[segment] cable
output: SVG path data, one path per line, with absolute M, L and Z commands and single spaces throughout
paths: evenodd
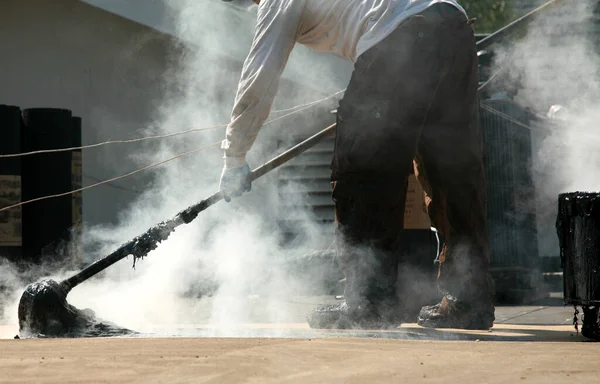
M 268 121 L 263 124 L 263 126 L 273 123 L 277 121 L 285 118 L 294 114 L 310 108 L 312 107 L 312 105 L 308 105 L 308 106 L 302 108 L 286 114 L 273 119 Z
M 125 189 L 131 192 L 142 193 L 139 191 L 135 191 L 118 186 L 110 183 L 128 177 L 143 171 L 166 163 L 185 156 L 213 147 L 220 145 L 222 141 L 218 141 L 207 146 L 198 148 L 193 150 L 182 153 L 168 159 L 148 165 L 123 175 L 95 183 L 75 190 L 53 195 L 44 196 L 15 204 L 0 209 L 0 212 L 21 206 L 30 203 L 47 199 L 65 196 L 106 184 L 113 186 L 120 189 Z M 307 109 L 317 103 L 332 97 L 344 91 L 342 90 L 327 98 L 295 107 L 294 108 L 302 107 L 301 108 L 281 116 L 268 121 L 262 125 L 265 126 L 289 116 Z M 527 129 L 532 130 L 532 128 L 493 108 L 483 104 L 480 106 L 487 111 L 511 121 L 511 122 Z M 196 130 L 189 130 L 173 134 L 149 137 L 151 138 L 168 137 Z M 71 149 L 62 149 L 58 150 L 46 150 L 45 152 L 60 151 L 73 150 Z M 149 138 L 141 138 L 133 140 L 143 140 Z M 277 112 L 283 112 L 287 110 L 281 110 Z M 7 157 L 11 155 L 0 156 L 1 157 Z M 210 129 L 215 127 L 204 128 Z M 96 145 L 102 145 L 102 143 Z
M 156 135 L 132 139 L 117 140 L 113 140 L 76 147 L 61 148 L 57 149 L 40 150 L 28 152 L 9 154 L 1 154 L 0 158 L 10 158 L 33 155 L 37 154 L 62 152 L 94 148 L 110 144 L 119 144 L 132 143 L 150 140 L 169 138 L 194 132 L 206 131 L 221 128 L 225 128 L 229 124 L 222 124 L 200 128 L 190 129 L 169 134 L 160 135 Z M 281 113 L 290 111 L 294 111 L 291 114 L 297 113 L 322 102 L 332 98 L 346 90 L 344 89 L 333 94 L 325 98 L 308 103 L 299 105 L 291 108 L 273 111 L 270 113 Z M 302 109 L 295 110 L 300 107 Z M 290 114 L 284 115 L 289 116 Z
M 311 106 L 322 102 L 337 96 L 337 95 L 346 91 L 346 89 L 343 89 L 325 98 L 311 102 L 305 104 L 301 104 L 290 108 L 279 110 L 272 111 L 271 113 L 281 113 L 293 110 L 302 107 L 307 106 Z
M 97 147 L 109 144 L 122 143 L 132 143 L 146 140 L 166 138 L 184 134 L 193 132 L 210 130 L 227 126 L 225 125 L 218 125 L 209 127 L 193 129 L 188 130 L 170 134 L 150 136 L 135 139 L 123 140 L 114 140 L 93 144 L 83 146 L 79 147 L 73 147 L 57 149 L 43 150 L 34 151 L 30 152 L 18 153 L 12 154 L 0 155 L 0 158 L 9 158 L 14 157 L 31 155 L 44 153 L 48 153 L 70 151 L 83 149 L 87 149 Z
M 221 140 L 207 146 L 199 148 L 186 152 L 180 154 L 171 158 L 155 163 L 146 166 L 123 175 L 117 177 L 102 181 L 74 190 L 58 194 L 44 196 L 22 202 L 9 206 L 0 209 L 0 212 L 38 201 L 53 198 L 65 196 L 79 192 L 116 181 L 130 176 L 145 170 L 151 168 L 161 165 L 181 157 L 183 157 L 196 152 L 220 145 L 222 141 Z M 264 126 L 271 124 L 277 121 L 311 107 L 313 105 L 307 105 L 302 108 L 271 120 L 268 121 L 262 125 Z M 333 94 L 330 98 L 334 96 Z
M 499 69 L 490 76 L 483 84 L 479 86 L 478 91 L 481 92 L 491 84 L 493 83 L 493 81 L 505 72 L 508 67 L 504 66 Z
M 502 112 L 495 109 L 489 106 L 481 105 L 481 107 L 491 113 L 499 116 L 519 126 L 532 131 L 537 131 L 546 133 L 550 132 L 554 132 L 554 130 L 549 128 L 535 127 L 531 127 L 518 121 Z M 588 133 L 583 133 L 581 135 L 593 140 L 599 140 L 599 136 L 595 135 L 592 135 Z M 538 119 L 544 119 L 548 122 L 548 119 L 542 116 L 537 115 L 533 115 Z M 553 125 L 551 124 L 545 124 L 548 125 Z
M 73 147 L 57 149 L 40 150 L 29 152 L 10 154 L 0 155 L 0 158 L 8 158 L 38 154 L 46 153 L 50 153 L 70 151 L 83 149 L 87 149 L 97 147 L 109 144 L 124 143 L 131 143 L 155 139 L 159 139 L 171 137 L 193 132 L 210 130 L 227 126 L 226 124 L 224 125 L 218 125 L 209 127 L 192 129 L 187 130 L 170 134 L 150 136 L 133 139 L 125 140 L 114 140 L 93 144 L 83 146 L 79 147 Z
M 222 141 L 218 141 L 209 145 L 185 152 L 159 162 L 151 164 L 135 170 L 123 175 L 99 182 L 74 190 L 62 193 L 51 195 L 43 196 L 8 206 L 0 209 L 0 212 L 34 202 L 53 198 L 66 196 L 102 185 L 110 183 L 130 176 L 140 172 L 169 162 L 182 157 L 213 147 L 220 145 Z
M 130 192 L 138 194 L 142 193 L 144 192 L 136 189 L 132 189 L 118 184 L 111 183 L 107 183 L 106 185 L 113 188 Z M 101 182 L 105 180 L 86 174 L 82 174 L 83 178 L 88 178 L 92 180 L 97 182 Z
M 498 110 L 494 108 L 488 106 L 484 104 L 480 104 L 481 108 L 491 113 L 504 118 L 505 119 L 513 123 L 531 131 L 535 130 L 535 129 L 525 124 Z
M 139 191 L 135 191 L 110 183 L 128 177 L 143 171 L 169 162 L 194 153 L 220 145 L 222 141 L 218 141 L 209 145 L 185 152 L 165 160 L 145 166 L 123 175 L 102 181 L 74 190 L 58 194 L 45 196 L 14 204 L 0 209 L 0 212 L 21 206 L 30 203 L 42 200 L 65 196 L 106 184 L 110 185 L 116 188 L 123 189 L 131 192 L 142 193 Z M 482 108 L 492 113 L 502 117 L 514 123 L 527 129 L 532 130 L 532 128 L 495 109 L 481 103 Z M 303 107 L 274 119 L 270 120 L 262 125 L 266 126 L 284 118 L 309 108 L 313 105 L 327 99 L 323 99 L 315 102 L 302 105 L 294 108 Z M 342 92 L 343 90 L 333 95 L 328 97 L 328 99 Z M 174 134 L 162 136 L 174 136 Z M 93 177 L 86 175 L 84 176 L 93 178 Z M 282 109 L 280 112 L 286 111 Z

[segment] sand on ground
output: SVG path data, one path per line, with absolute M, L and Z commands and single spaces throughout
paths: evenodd
M 573 342 L 421 341 L 395 340 L 372 338 L 266 339 L 252 338 L 105 338 L 101 339 L 50 339 L 0 340 L 0 383 L 283 383 L 408 383 L 412 382 L 435 383 L 552 383 L 599 382 L 600 368 L 597 363 L 600 347 L 597 343 Z

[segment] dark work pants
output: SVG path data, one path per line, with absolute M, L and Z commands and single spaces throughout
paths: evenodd
M 489 250 L 486 217 L 486 201 L 482 157 L 482 145 L 478 117 L 477 87 L 478 83 L 477 52 L 473 30 L 464 16 L 449 5 L 436 5 L 404 22 L 388 37 L 358 58 L 348 87 L 338 109 L 335 149 L 332 165 L 333 199 L 335 203 L 338 258 L 346 277 L 345 296 L 349 306 L 374 306 L 380 311 L 394 305 L 396 298 L 396 283 L 399 248 L 399 236 L 403 228 L 407 181 L 412 166 L 426 193 L 426 202 L 431 220 L 445 240 L 440 256 L 439 284 L 442 291 L 467 301 L 490 301 L 493 294 L 493 284 L 489 275 Z

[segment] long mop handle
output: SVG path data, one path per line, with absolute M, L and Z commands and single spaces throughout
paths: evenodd
M 63 281 L 61 285 L 67 292 L 79 284 L 107 268 L 118 261 L 132 254 L 135 259 L 142 258 L 157 247 L 159 243 L 167 239 L 170 234 L 177 227 L 183 224 L 187 224 L 194 220 L 200 213 L 224 198 L 223 193 L 219 191 L 196 204 L 180 212 L 170 220 L 164 221 L 150 228 L 143 234 L 122 245 L 110 255 L 96 261 L 75 275 Z M 323 130 L 286 151 L 252 171 L 249 175 L 250 180 L 253 181 L 261 177 L 309 149 L 328 136 L 332 135 L 337 124 L 333 124 Z

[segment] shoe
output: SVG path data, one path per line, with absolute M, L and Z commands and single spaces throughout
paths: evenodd
M 349 310 L 347 303 L 344 301 L 338 304 L 322 305 L 307 316 L 307 320 L 310 327 L 314 329 L 353 329 L 376 330 L 396 328 L 401 322 L 395 323 L 393 319 L 387 319 L 379 315 L 374 309 L 358 308 L 352 311 Z
M 600 341 L 600 327 L 596 324 L 590 326 L 586 326 L 585 322 L 581 330 L 581 333 L 585 338 L 596 341 Z
M 585 338 L 596 341 L 600 341 L 600 325 L 598 319 L 598 308 L 591 308 L 583 307 L 584 316 L 583 319 L 583 324 L 581 329 L 581 333 Z
M 347 329 L 351 328 L 351 322 L 349 317 L 347 304 L 344 301 L 343 303 L 327 305 L 322 305 L 316 308 L 312 313 L 308 315 L 307 320 L 310 328 L 317 329 Z
M 492 328 L 495 319 L 494 312 L 494 307 L 492 303 L 477 304 L 461 302 L 451 295 L 445 295 L 440 303 L 433 306 L 426 306 L 422 308 L 419 314 L 417 323 L 421 326 L 429 328 L 449 328 L 475 330 L 488 330 Z

